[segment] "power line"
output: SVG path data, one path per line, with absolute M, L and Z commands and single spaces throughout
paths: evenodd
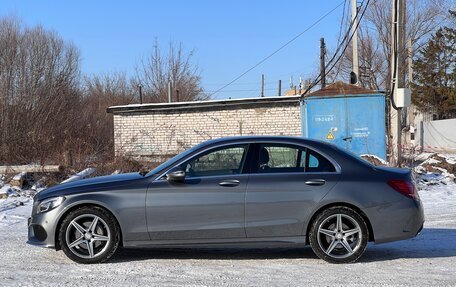
M 331 68 L 330 67 L 328 74 L 333 69 L 343 56 L 351 41 L 355 34 L 356 33 L 353 33 L 350 37 L 350 38 L 346 44 L 342 52 L 336 61 Z M 370 1 L 371 0 L 367 0 L 365 7 L 360 17 L 354 30 L 354 32 L 358 29 L 361 21 L 366 11 Z M 359 13 L 359 10 L 357 10 L 356 17 L 354 18 L 357 18 Z M 350 29 L 352 28 L 353 22 L 352 22 L 349 28 Z M 364 5 L 364 1 L 363 1 L 360 6 Z
M 345 14 L 346 8 L 346 4 L 348 0 L 345 0 L 344 3 L 342 16 L 340 25 L 338 38 L 337 43 L 338 46 L 340 43 L 341 38 L 342 34 L 343 25 L 345 21 Z
M 352 33 L 347 42 L 346 40 L 349 35 L 350 35 L 351 29 L 355 21 L 351 21 L 350 27 L 348 29 L 346 34 L 339 47 L 336 48 L 336 51 L 330 61 L 325 67 L 327 70 L 327 74 L 329 74 L 340 60 L 343 56 L 351 41 L 355 33 Z M 308 92 L 316 85 L 321 81 L 321 75 L 318 75 L 314 81 L 309 86 L 305 91 L 303 94 L 305 94 Z M 361 15 L 353 32 L 356 31 L 357 30 L 369 4 L 370 0 L 367 0 L 367 2 L 363 11 Z M 333 62 L 341 48 L 344 42 L 346 42 L 345 46 L 337 59 L 334 64 L 330 63 Z M 358 17 L 359 11 L 358 9 L 357 12 L 355 16 L 355 20 Z M 364 3 L 364 0 L 360 5 L 361 7 Z M 332 64 L 331 68 L 327 69 L 331 64 Z
M 243 92 L 256 91 L 261 92 L 261 87 L 254 89 L 244 89 L 232 90 L 228 90 L 218 91 L 222 93 L 231 92 Z M 266 89 L 263 89 L 266 91 L 270 91 L 274 90 L 274 91 L 278 89 L 276 88 L 270 88 Z M 207 91 L 205 92 L 211 93 L 211 91 Z
M 261 86 L 261 81 L 257 81 L 259 82 L 253 82 L 247 83 L 249 82 L 241 83 L 235 83 L 230 86 L 252 86 L 256 85 Z M 268 81 L 270 82 L 265 82 L 265 86 L 272 85 L 276 85 L 278 84 L 274 81 L 275 82 Z M 203 86 L 219 86 L 223 84 L 221 84 L 203 84 Z M 267 74 L 266 76 L 268 76 Z M 214 90 L 215 92 L 215 89 Z
M 284 44 L 276 50 L 244 72 L 235 78 L 231 81 L 220 88 L 210 95 L 211 96 L 212 96 L 229 86 L 260 65 L 276 54 L 284 48 L 293 42 L 309 30 L 315 26 L 319 23 L 325 18 L 340 7 L 346 0 L 340 2 L 337 6 L 325 14 L 312 24 L 303 31 Z
M 261 83 L 261 81 L 256 81 L 258 82 L 250 82 L 236 83 L 232 84 L 235 86 L 239 86 L 254 85 L 260 85 Z M 225 84 L 221 84 L 211 83 L 209 84 L 204 84 L 204 86 L 220 86 Z
M 344 9 L 341 21 L 341 25 L 339 31 L 339 35 L 337 45 L 341 44 L 340 43 L 341 32 L 343 28 L 344 23 L 346 22 L 345 19 L 345 3 L 344 5 Z M 334 79 L 336 79 L 338 76 L 340 71 L 341 63 L 340 61 L 337 69 L 336 72 L 336 73 L 333 78 Z M 352 23 L 351 22 L 350 27 L 354 24 Z M 348 4 L 347 7 L 349 10 Z M 348 13 L 347 16 L 348 18 Z M 329 73 L 328 74 L 329 76 Z

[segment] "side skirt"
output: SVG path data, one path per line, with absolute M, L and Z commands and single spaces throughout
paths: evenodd
M 125 248 L 156 247 L 162 248 L 166 247 L 173 248 L 215 248 L 219 247 L 230 248 L 245 248 L 290 247 L 298 247 L 295 245 L 306 245 L 306 236 L 299 236 L 297 237 L 277 237 L 255 238 L 218 239 L 213 239 L 181 240 L 171 240 L 149 241 L 124 241 L 123 245 Z

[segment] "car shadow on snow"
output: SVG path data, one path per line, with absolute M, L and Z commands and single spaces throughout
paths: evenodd
M 177 259 L 208 260 L 257 260 L 280 259 L 288 259 L 317 258 L 314 254 L 311 249 L 306 247 L 307 248 L 162 248 L 140 249 L 123 249 L 112 258 L 109 262 L 112 263 L 119 263 L 123 262 L 147 260 Z
M 193 248 L 175 248 L 129 249 L 123 249 L 115 256 L 110 261 L 110 263 L 117 263 L 155 259 L 187 259 L 210 260 L 260 260 L 283 259 L 315 259 L 317 258 L 309 246 L 304 248 L 257 248 L 253 249 L 225 248 L 213 248 L 209 249 Z M 381 244 L 377 245 L 373 244 L 368 247 L 365 254 L 360 258 L 359 262 L 368 262 L 383 261 L 407 258 L 425 258 L 456 257 L 456 229 L 438 228 L 424 228 L 420 235 L 412 239 L 390 243 Z

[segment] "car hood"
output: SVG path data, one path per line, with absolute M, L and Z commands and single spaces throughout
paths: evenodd
M 51 197 L 72 194 L 80 192 L 95 191 L 102 187 L 117 186 L 122 185 L 129 182 L 133 180 L 143 179 L 145 177 L 138 173 L 126 173 L 124 174 L 119 174 L 104 176 L 95 177 L 87 179 L 78 180 L 72 182 L 59 184 L 43 190 L 35 195 L 35 200 L 40 200 Z

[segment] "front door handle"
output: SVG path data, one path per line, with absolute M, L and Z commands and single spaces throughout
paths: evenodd
M 323 179 L 312 179 L 305 182 L 306 185 L 315 186 L 320 186 L 325 184 L 325 180 Z
M 241 183 L 237 180 L 224 180 L 219 183 L 220 186 L 225 187 L 234 187 L 239 185 Z

